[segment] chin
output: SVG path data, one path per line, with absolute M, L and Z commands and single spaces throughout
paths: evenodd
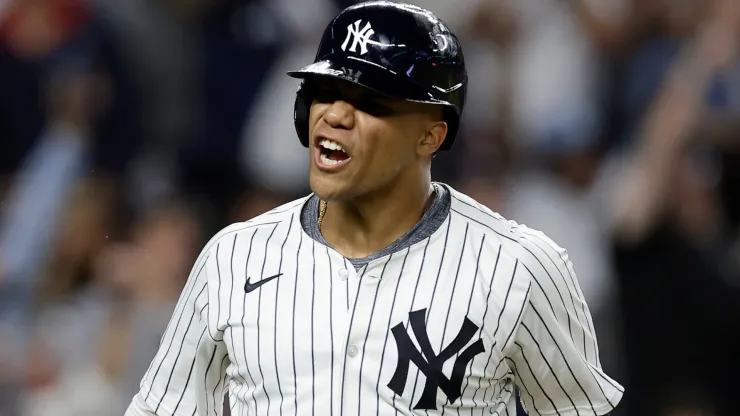
M 310 187 L 312 191 L 316 196 L 325 201 L 331 201 L 351 198 L 355 194 L 351 191 L 357 188 L 350 183 L 349 183 L 335 176 L 327 175 L 322 172 L 313 172 L 312 170 L 310 177 Z
M 324 180 L 311 180 L 310 187 L 313 193 L 323 201 L 330 201 L 339 199 L 343 199 L 344 192 L 342 192 L 342 187 Z

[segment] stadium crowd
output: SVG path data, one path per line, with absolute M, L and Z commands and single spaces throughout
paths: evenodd
M 5 0 L 0 5 L 0 416 L 122 416 L 153 356 L 193 262 L 204 242 L 220 229 L 307 193 L 308 157 L 297 140 L 292 121 L 296 82 L 284 73 L 311 61 L 327 20 L 352 0 Z M 594 319 L 603 367 L 627 388 L 617 416 L 735 415 L 740 365 L 740 1 L 728 0 L 408 0 L 437 13 L 462 38 L 470 80 L 461 135 L 452 151 L 435 158 L 434 177 L 472 196 L 508 218 L 540 230 L 569 251 Z

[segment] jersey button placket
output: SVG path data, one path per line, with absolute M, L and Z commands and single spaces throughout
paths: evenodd
M 332 296 L 333 308 L 333 314 L 332 323 L 335 331 L 334 344 L 335 351 L 342 351 L 346 348 L 346 344 L 353 301 L 351 280 L 354 278 L 353 270 L 346 268 L 347 264 L 342 257 L 340 261 L 332 265 L 333 273 L 332 280 L 333 292 Z
M 347 355 L 351 358 L 352 358 L 356 357 L 359 351 L 357 347 L 354 345 L 350 345 L 348 348 Z
M 339 280 L 340 279 L 341 281 L 345 281 L 348 279 L 349 273 L 347 269 L 343 268 L 338 271 Z
M 363 317 L 364 297 L 365 293 L 361 287 L 366 277 L 366 272 L 363 268 L 358 271 L 352 267 L 346 267 L 346 275 L 345 288 L 347 292 L 347 316 L 346 325 L 343 329 L 344 333 L 343 344 L 339 350 L 343 352 L 342 367 L 344 371 L 337 386 L 345 389 L 344 401 L 338 403 L 344 414 L 356 412 L 356 392 L 358 376 L 357 370 L 362 356 L 361 349 L 367 327 Z M 344 274 L 340 269 L 336 275 L 341 279 Z
M 359 350 L 352 344 L 348 345 L 349 331 L 349 326 L 354 298 L 352 284 L 356 277 L 354 269 L 346 266 L 352 266 L 342 257 L 337 257 L 337 262 L 332 264 L 333 274 L 332 278 L 334 287 L 332 299 L 334 303 L 333 308 L 334 312 L 334 316 L 332 324 L 335 330 L 334 343 L 334 349 L 337 354 L 337 358 L 334 369 L 335 373 L 334 383 L 332 387 L 335 398 L 339 398 L 341 394 L 343 369 L 345 360 L 349 359 L 352 348 L 354 347 L 354 355 L 358 354 Z M 341 408 L 342 404 L 339 400 L 335 400 L 334 407 L 335 413 L 341 413 Z

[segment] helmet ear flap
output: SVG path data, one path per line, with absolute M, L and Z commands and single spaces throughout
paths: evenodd
M 309 125 L 310 109 L 313 98 L 304 84 L 301 84 L 296 94 L 296 98 L 294 106 L 294 124 L 299 140 L 304 147 L 309 147 Z

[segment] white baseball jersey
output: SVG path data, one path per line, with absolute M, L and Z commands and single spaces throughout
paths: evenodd
M 228 393 L 233 415 L 345 415 L 516 415 L 516 390 L 530 415 L 603 415 L 612 410 L 622 397 L 623 388 L 601 371 L 591 317 L 565 251 L 539 232 L 507 220 L 446 185 L 452 202 L 444 223 L 426 239 L 356 269 L 341 254 L 309 237 L 299 222 L 305 197 L 248 221 L 227 227 L 209 242 L 198 258 L 156 354 L 126 415 L 222 415 L 224 391 Z

